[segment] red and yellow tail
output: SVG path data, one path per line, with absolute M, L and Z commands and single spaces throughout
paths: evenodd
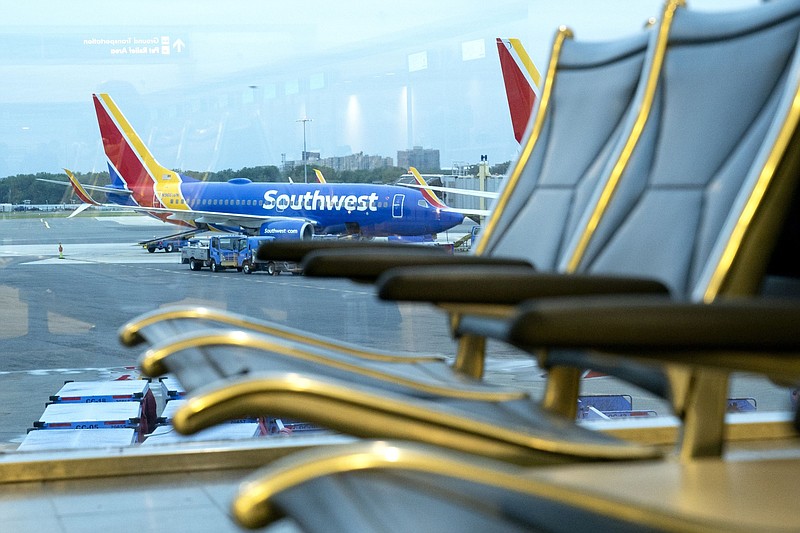
M 322 173 L 319 169 L 314 169 L 315 174 L 318 182 L 322 184 L 327 183 Z
M 539 94 L 539 87 L 541 83 L 541 75 L 518 39 L 506 39 L 496 38 L 500 61 L 515 138 L 520 144 L 525 131 L 532 111 Z
M 181 178 L 177 172 L 167 169 L 157 162 L 133 128 L 108 94 L 93 95 L 93 99 L 103 143 L 104 150 L 107 157 L 113 185 L 125 188 L 133 192 L 132 197 L 137 205 L 144 207 L 179 209 L 187 209 L 185 202 L 172 202 L 167 206 L 164 198 L 182 198 L 180 191 Z

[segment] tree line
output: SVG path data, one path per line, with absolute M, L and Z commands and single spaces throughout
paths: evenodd
M 0 178 L 0 203 L 22 204 L 26 201 L 33 204 L 57 204 L 80 203 L 79 199 L 75 196 L 71 187 L 40 181 L 44 179 L 68 182 L 66 175 L 42 172 L 34 174 L 21 174 Z M 216 172 L 181 171 L 182 174 L 204 181 L 227 181 L 234 178 L 247 178 L 254 182 L 286 182 L 290 180 L 301 184 L 304 180 L 304 168 L 299 165 L 282 173 L 277 166 L 267 166 L 245 167 L 238 170 L 228 169 Z M 329 167 L 309 165 L 307 169 L 308 182 L 317 182 L 313 168 L 321 170 L 327 181 L 349 183 L 393 183 L 408 170 L 397 166 L 370 170 L 357 170 L 337 171 Z M 108 185 L 110 181 L 108 172 L 76 173 L 74 174 L 82 184 L 100 186 Z M 491 173 L 496 174 L 505 173 L 510 161 L 491 167 Z M 472 173 L 477 173 L 477 168 L 467 170 Z M 97 200 L 105 200 L 101 193 Z

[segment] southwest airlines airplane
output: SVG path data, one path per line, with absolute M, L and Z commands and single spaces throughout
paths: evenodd
M 323 179 L 318 183 L 256 183 L 242 177 L 225 182 L 209 182 L 201 181 L 168 169 L 158 163 L 108 94 L 96 94 L 93 99 L 111 179 L 110 186 L 82 186 L 70 171 L 65 169 L 76 194 L 84 203 L 79 210 L 92 206 L 103 205 L 91 198 L 87 189 L 105 192 L 109 202 L 143 212 L 167 222 L 191 228 L 204 229 L 208 228 L 288 239 L 310 239 L 313 235 L 330 234 L 345 234 L 365 237 L 426 235 L 442 232 L 463 222 L 464 214 L 445 205 L 430 191 L 390 185 L 327 183 Z

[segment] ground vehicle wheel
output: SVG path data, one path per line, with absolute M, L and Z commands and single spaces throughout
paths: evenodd
M 220 270 L 218 265 L 215 260 L 212 260 L 210 266 L 211 271 L 216 273 L 217 272 Z
M 252 271 L 251 266 L 249 261 L 247 261 L 243 263 L 242 268 L 241 270 L 246 274 L 252 274 Z
M 173 252 L 174 250 L 173 244 L 168 244 L 166 248 L 166 252 L 169 253 Z
M 156 249 L 155 245 L 149 245 L 148 244 L 147 249 L 149 253 L 154 253 Z
M 193 258 L 189 260 L 189 266 L 190 270 L 194 271 L 198 271 L 201 269 L 201 265 Z
M 275 275 L 277 274 L 277 270 L 274 264 L 275 263 L 269 262 L 266 266 L 266 272 L 270 275 Z

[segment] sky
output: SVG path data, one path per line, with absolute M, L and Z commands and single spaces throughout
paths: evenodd
M 419 146 L 440 150 L 441 167 L 475 162 L 485 153 L 492 164 L 513 159 L 518 147 L 513 137 L 494 38 L 519 37 L 539 69 L 544 71 L 552 37 L 559 25 L 568 25 L 580 40 L 605 40 L 640 31 L 649 17 L 659 16 L 663 2 L 648 0 L 483 1 L 463 0 L 380 2 L 310 0 L 302 3 L 246 0 L 219 3 L 145 0 L 113 4 L 92 0 L 74 2 L 35 0 L 5 6 L 0 32 L 0 177 L 22 173 L 59 172 L 64 166 L 83 173 L 106 169 L 91 99 L 93 92 L 109 92 L 162 165 L 183 170 L 212 171 L 300 160 L 305 132 L 307 149 L 327 157 L 360 153 L 396 158 L 397 151 Z M 691 9 L 728 9 L 756 1 L 688 1 Z

